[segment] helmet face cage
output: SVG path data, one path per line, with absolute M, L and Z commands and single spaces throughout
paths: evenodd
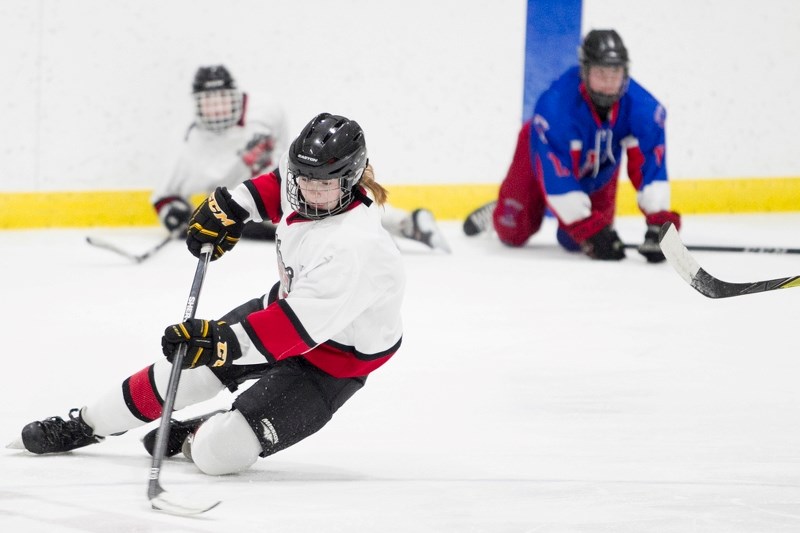
M 629 85 L 629 77 L 628 66 L 629 62 L 628 51 L 618 33 L 614 30 L 592 30 L 585 37 L 579 51 L 579 57 L 581 68 L 581 76 L 588 93 L 595 104 L 600 107 L 610 107 L 624 95 Z M 623 67 L 623 81 L 619 91 L 614 94 L 606 94 L 593 91 L 588 82 L 589 70 L 592 66 L 609 67 Z
M 211 131 L 217 132 L 225 130 L 237 124 L 241 118 L 243 105 L 243 94 L 236 89 L 223 89 L 207 91 L 195 92 L 193 95 L 195 99 L 196 107 L 195 111 L 197 124 L 202 128 Z
M 290 167 L 286 169 L 288 174 L 287 187 L 287 196 L 292 209 L 298 212 L 303 217 L 316 220 L 335 215 L 345 210 L 354 199 L 354 190 L 359 182 L 364 169 L 360 169 L 355 175 L 348 177 L 321 179 L 310 178 L 298 173 L 296 169 Z M 316 190 L 328 192 L 334 190 L 338 191 L 338 198 L 334 204 L 322 205 L 307 200 L 303 193 L 303 187 L 301 181 L 322 183 L 331 182 L 329 187 L 318 186 Z

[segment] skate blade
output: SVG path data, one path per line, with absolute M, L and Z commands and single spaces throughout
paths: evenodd
M 421 232 L 430 235 L 429 243 L 424 243 L 434 249 L 442 251 L 448 254 L 452 253 L 450 247 L 441 231 L 436 223 L 432 213 L 426 210 L 420 210 L 416 215 L 416 223 Z
M 26 449 L 21 439 L 21 437 L 19 437 L 5 446 L 7 447 L 5 448 L 10 449 L 24 450 Z

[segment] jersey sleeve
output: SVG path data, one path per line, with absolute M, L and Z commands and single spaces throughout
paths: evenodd
M 564 224 L 570 224 L 591 216 L 591 202 L 588 195 L 582 190 L 574 170 L 569 120 L 565 121 L 562 117 L 569 116 L 568 112 L 559 109 L 560 105 L 557 93 L 548 91 L 544 93 L 537 103 L 532 123 L 531 140 L 531 150 L 535 171 L 542 179 L 549 206 Z
M 632 83 L 631 89 L 632 97 L 631 122 L 631 136 L 626 139 L 627 168 L 629 177 L 637 192 L 637 201 L 641 211 L 646 214 L 669 210 L 670 206 L 670 195 L 666 165 L 666 141 L 665 132 L 666 110 L 659 102 L 642 88 Z
M 277 168 L 271 172 L 246 181 L 232 190 L 231 194 L 234 201 L 250 213 L 250 220 L 257 222 L 269 220 L 277 225 L 282 216 L 281 201 L 281 182 L 279 170 Z

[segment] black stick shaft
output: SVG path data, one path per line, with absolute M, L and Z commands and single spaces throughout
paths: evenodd
M 182 343 L 174 357 L 161 417 L 160 424 L 157 434 L 151 465 L 150 477 L 148 485 L 148 498 L 152 499 L 164 491 L 159 482 L 161 464 L 165 456 L 170 428 L 170 422 L 179 383 L 182 361 L 187 351 L 187 346 Z M 204 245 L 199 258 L 183 317 L 183 322 L 194 317 L 199 297 L 207 268 L 213 249 L 211 245 Z
M 726 252 L 749 253 L 791 254 L 800 254 L 800 248 L 761 247 L 749 247 L 727 246 L 701 245 L 684 245 L 690 251 Z M 633 249 L 639 248 L 637 244 L 625 244 L 624 248 Z

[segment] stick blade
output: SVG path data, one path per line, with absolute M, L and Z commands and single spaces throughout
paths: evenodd
M 659 244 L 662 252 L 673 269 L 691 286 L 705 296 L 713 299 L 727 297 L 733 294 L 727 294 L 722 290 L 724 283 L 711 276 L 700 266 L 680 239 L 678 231 L 673 224 L 668 222 L 661 227 L 659 238 Z
M 150 498 L 151 505 L 153 509 L 177 516 L 195 516 L 206 512 L 218 506 L 222 501 L 201 501 L 195 500 L 191 503 L 179 500 L 166 491 L 163 491 L 155 497 Z
M 728 282 L 716 278 L 700 267 L 687 248 L 681 241 L 677 231 L 671 223 L 667 223 L 660 229 L 659 242 L 661 249 L 670 265 L 697 291 L 710 298 L 727 298 L 749 294 L 753 294 L 785 288 L 800 287 L 800 276 L 787 277 L 746 283 Z
M 692 284 L 697 274 L 701 269 L 700 265 L 696 262 L 680 239 L 678 232 L 674 225 L 668 222 L 661 227 L 659 238 L 659 244 L 662 252 L 671 266 L 687 283 Z

